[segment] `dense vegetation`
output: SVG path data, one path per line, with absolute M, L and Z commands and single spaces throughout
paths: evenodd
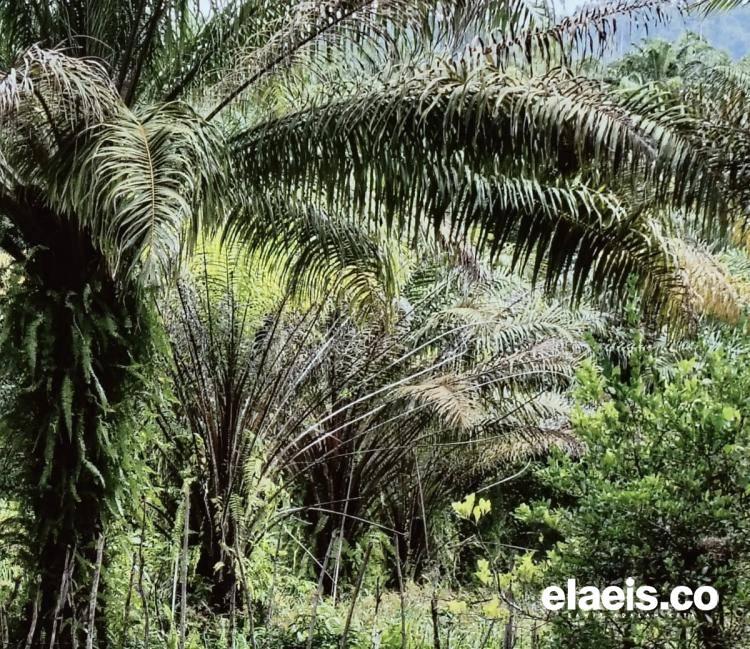
M 611 54 L 624 25 L 660 27 L 680 12 L 698 18 L 720 14 L 738 2 L 632 0 L 587 7 L 558 21 L 545 5 L 521 0 L 328 0 L 317 2 L 250 0 L 2 0 L 0 10 L 0 344 L 4 360 L 0 383 L 0 648 L 64 647 L 295 648 L 724 648 L 749 646 L 748 545 L 750 337 L 747 326 L 750 160 L 750 63 L 732 60 L 696 35 L 651 41 L 616 59 Z M 542 588 L 571 578 L 602 587 L 630 578 L 659 587 L 711 584 L 721 593 L 721 605 L 714 613 L 551 613 L 539 604 Z

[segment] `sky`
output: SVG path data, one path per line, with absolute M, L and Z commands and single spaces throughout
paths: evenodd
M 750 6 L 746 6 L 727 12 L 719 13 L 700 21 L 688 21 L 687 28 L 700 34 L 716 47 L 725 50 L 735 58 L 741 58 L 750 55 Z M 678 21 L 663 30 L 659 35 L 671 40 L 687 29 L 682 20 Z

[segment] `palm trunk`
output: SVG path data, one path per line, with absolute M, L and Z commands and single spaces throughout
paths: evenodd
M 225 548 L 233 548 L 235 544 L 234 526 L 229 518 L 223 529 L 217 529 L 216 521 L 221 519 L 219 500 L 212 494 L 204 493 L 204 488 L 200 485 L 195 484 L 192 489 L 191 498 L 191 528 L 200 531 L 200 553 L 195 572 L 210 588 L 206 603 L 213 612 L 220 615 L 230 614 L 233 595 L 240 583 L 234 567 L 232 558 L 228 556 Z
M 3 350 L 30 387 L 19 395 L 8 420 L 15 429 L 26 456 L 27 505 L 34 515 L 31 547 L 36 550 L 36 569 L 40 582 L 40 599 L 32 642 L 50 643 L 54 628 L 55 642 L 66 647 L 74 644 L 72 619 L 86 620 L 93 571 L 89 568 L 97 562 L 96 541 L 103 530 L 110 501 L 117 491 L 121 463 L 126 449 L 127 433 L 122 424 L 127 420 L 136 380 L 129 368 L 145 357 L 151 337 L 136 329 L 141 321 L 140 301 L 135 297 L 121 299 L 119 289 L 97 261 L 98 257 L 91 248 L 82 250 L 73 245 L 67 255 L 48 250 L 38 253 L 27 265 L 23 293 L 9 295 L 5 310 Z M 65 556 L 75 549 L 77 553 L 68 567 L 72 581 L 66 575 Z M 58 607 L 61 584 L 72 587 Z M 29 606 L 24 633 L 31 628 L 33 608 Z M 106 646 L 106 633 L 99 633 L 99 648 Z

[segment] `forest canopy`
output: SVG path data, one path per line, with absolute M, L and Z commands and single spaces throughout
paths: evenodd
M 735 60 L 694 32 L 667 40 L 673 22 L 727 19 L 737 0 L 614 0 L 561 14 L 551 5 L 523 0 L 224 0 L 1 0 L 0 5 L 0 546 L 0 648 L 344 649 L 741 648 L 750 645 L 748 425 L 750 257 L 750 60 Z M 542 606 L 542 590 L 570 579 L 602 589 L 629 579 L 665 591 L 680 585 L 712 587 L 720 597 L 715 611 L 555 612 Z M 626 51 L 618 49 L 624 30 L 661 33 Z

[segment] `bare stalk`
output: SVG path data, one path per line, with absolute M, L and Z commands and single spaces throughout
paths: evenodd
M 172 625 L 174 625 L 174 621 L 176 617 L 176 609 L 177 591 L 178 585 L 179 569 L 180 563 L 179 554 L 176 554 L 174 560 L 173 583 L 172 588 L 171 611 L 171 615 Z
M 142 602 L 144 617 L 144 649 L 148 649 L 150 638 L 149 613 L 148 602 L 143 583 L 143 577 L 145 568 L 145 564 L 143 555 L 143 551 L 146 529 L 146 516 L 145 497 L 142 501 L 143 507 L 142 528 L 139 542 L 138 553 L 139 574 L 138 575 L 138 590 Z
M 377 632 L 377 628 L 378 616 L 380 607 L 382 600 L 382 592 L 380 584 L 380 580 L 379 576 L 376 580 L 375 595 L 375 603 L 373 619 L 372 624 L 372 642 L 374 646 L 379 646 L 376 644 Z
M 251 644 L 252 649 L 256 649 L 256 645 L 254 621 L 254 613 L 253 596 L 245 576 L 244 567 L 242 563 L 242 556 L 239 550 L 239 539 L 240 541 L 239 528 L 235 522 L 235 546 L 234 559 L 236 562 L 242 586 L 242 592 L 245 598 L 245 607 L 249 629 Z
M 495 621 L 492 619 L 488 625 L 486 632 L 483 635 L 482 639 L 480 643 L 480 649 L 485 649 L 492 633 L 494 627 Z M 532 648 L 533 649 L 533 645 Z
M 340 646 L 341 649 L 346 649 L 346 642 L 356 604 L 357 599 L 363 583 L 372 550 L 372 541 L 370 541 L 367 546 L 363 561 L 353 594 L 342 635 Z
M 315 625 L 317 618 L 317 611 L 319 602 L 323 594 L 323 581 L 325 577 L 329 558 L 335 541 L 336 541 L 336 535 L 334 534 L 331 538 L 327 549 L 318 581 L 317 589 L 313 598 L 310 624 L 308 632 L 307 649 L 312 649 L 313 645 L 313 640 Z
M 90 593 L 88 617 L 88 631 L 86 643 L 86 649 L 93 649 L 93 641 L 95 633 L 95 618 L 96 612 L 98 591 L 102 565 L 105 537 L 102 531 L 97 542 L 96 553 L 96 564 Z
M 232 590 L 230 602 L 230 648 L 235 649 L 236 643 L 236 588 L 233 588 Z
M 8 628 L 7 617 L 5 613 L 5 607 L 0 604 L 0 642 L 3 649 L 8 649 L 9 643 L 9 633 Z
M 434 649 L 440 649 L 441 645 L 440 643 L 439 622 L 439 617 L 438 602 L 436 594 L 433 591 L 433 595 L 431 599 L 431 612 L 433 631 L 433 643 Z
M 355 463 L 353 460 L 351 464 L 348 482 L 347 491 L 339 532 L 336 561 L 333 580 L 332 599 L 334 607 L 336 605 L 337 597 L 337 591 L 343 545 L 344 531 L 346 519 L 348 512 L 348 508 L 351 496 L 351 492 Z
M 515 642 L 515 608 L 512 606 L 509 607 L 509 616 L 505 628 L 503 647 L 505 649 L 513 649 Z M 512 592 L 509 591 L 507 596 L 509 603 L 513 603 L 513 597 Z
M 401 563 L 398 534 L 394 532 L 394 544 L 396 567 L 399 590 L 400 602 L 401 630 L 401 649 L 406 649 L 407 647 L 406 625 L 404 588 L 403 577 L 401 567 Z
M 126 639 L 127 635 L 128 621 L 130 614 L 130 610 L 136 570 L 137 564 L 137 555 L 134 554 L 130 572 L 129 583 L 124 607 L 123 616 L 122 629 L 120 637 L 120 649 L 124 649 Z
M 78 638 L 78 623 L 75 606 L 73 602 L 72 593 L 68 592 L 68 604 L 71 608 L 71 639 L 72 649 L 78 649 L 79 645 Z
M 31 649 L 33 641 L 35 635 L 41 597 L 41 587 L 38 586 L 33 608 L 30 628 L 26 638 L 25 649 Z
M 150 633 L 150 625 L 148 601 L 145 592 L 143 581 L 144 566 L 141 559 L 139 562 L 139 567 L 138 590 L 142 602 L 144 617 L 144 649 L 149 649 Z
M 185 493 L 184 524 L 183 537 L 181 575 L 181 600 L 180 623 L 180 630 L 179 649 L 185 649 L 186 637 L 187 613 L 187 592 L 188 558 L 189 526 L 190 504 L 190 495 L 189 482 L 186 482 L 184 489 Z
M 66 554 L 59 592 L 54 613 L 52 626 L 50 636 L 49 649 L 53 649 L 56 640 L 58 619 L 59 619 L 64 603 L 66 599 L 69 586 L 72 575 L 74 560 L 75 548 L 72 553 L 68 547 Z

